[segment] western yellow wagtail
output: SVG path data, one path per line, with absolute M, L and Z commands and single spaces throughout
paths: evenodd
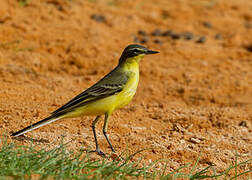
M 108 120 L 113 111 L 124 106 L 130 102 L 134 95 L 136 91 L 138 85 L 139 77 L 139 62 L 145 55 L 158 53 L 157 51 L 153 51 L 146 48 L 140 45 L 133 44 L 126 47 L 123 52 L 120 58 L 117 66 L 108 74 L 95 84 L 80 94 L 75 97 L 64 105 L 55 111 L 48 117 L 23 129 L 12 134 L 11 136 L 19 136 L 25 133 L 33 130 L 50 123 L 63 118 L 68 118 L 80 116 L 85 115 L 96 115 L 96 117 L 92 124 L 92 128 L 94 136 L 96 146 L 96 150 L 93 152 L 97 152 L 100 156 L 105 154 L 100 150 L 97 139 L 96 133 L 95 126 L 99 119 L 101 115 L 105 114 L 105 118 L 103 128 L 103 133 L 112 151 L 115 152 L 113 147 L 107 135 Z

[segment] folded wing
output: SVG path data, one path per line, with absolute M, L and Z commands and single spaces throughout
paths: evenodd
M 109 96 L 114 95 L 122 91 L 124 87 L 128 80 L 128 76 L 125 74 L 114 70 L 94 85 L 75 97 L 64 105 L 52 113 L 52 115 L 55 115 L 71 111 L 71 110 L 97 100 L 108 97 Z

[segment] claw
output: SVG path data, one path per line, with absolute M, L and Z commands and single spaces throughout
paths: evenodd
M 101 149 L 97 149 L 95 150 L 89 151 L 90 153 L 95 152 L 99 155 L 105 157 L 105 153 L 100 150 Z

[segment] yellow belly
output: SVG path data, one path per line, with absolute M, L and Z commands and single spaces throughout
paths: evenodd
M 98 100 L 94 102 L 88 104 L 82 107 L 77 108 L 77 109 L 70 114 L 70 117 L 74 117 L 82 115 L 101 115 L 107 112 L 112 111 L 113 111 L 115 102 L 116 102 L 118 96 L 114 95 L 112 96 Z
M 124 88 L 120 93 L 104 98 L 88 104 L 82 107 L 76 108 L 73 112 L 69 113 L 66 117 L 75 117 L 83 115 L 102 115 L 106 113 L 107 112 L 113 112 L 113 111 L 126 105 L 130 102 L 135 94 L 137 87 L 139 79 L 139 74 L 137 73 L 132 73 L 131 76 L 128 81 Z
M 124 90 L 117 95 L 116 107 L 114 108 L 116 109 L 120 108 L 128 104 L 132 99 L 136 92 L 138 84 L 139 78 L 139 74 L 137 73 L 133 74 L 132 75 L 132 76 L 124 88 Z

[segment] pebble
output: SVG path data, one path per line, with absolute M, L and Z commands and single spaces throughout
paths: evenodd
M 175 33 L 171 34 L 171 38 L 174 40 L 180 39 L 181 36 L 179 35 L 180 34 Z
M 147 33 L 145 31 L 141 30 L 139 30 L 138 33 L 138 35 L 145 36 L 147 36 Z
M 188 140 L 191 142 L 195 144 L 199 144 L 201 141 L 201 140 L 194 137 L 192 137 Z
M 162 41 L 158 39 L 155 39 L 153 42 L 156 44 L 162 44 Z
M 161 30 L 160 29 L 156 29 L 150 34 L 153 36 L 161 36 L 162 34 Z
M 239 126 L 248 127 L 247 122 L 245 121 L 241 121 L 239 124 Z
M 92 19 L 98 22 L 105 22 L 106 20 L 105 16 L 97 14 L 93 14 L 92 16 L 91 14 L 91 19 Z
M 162 36 L 170 36 L 174 33 L 173 32 L 172 30 L 168 30 L 164 32 L 163 31 Z
M 215 35 L 215 39 L 217 40 L 221 40 L 222 39 L 222 35 L 218 33 L 218 34 Z
M 184 32 L 183 34 L 182 32 L 182 37 L 183 35 L 184 39 L 189 40 L 193 39 L 193 34 L 190 32 Z
M 202 44 L 206 42 L 206 37 L 205 36 L 201 36 L 196 42 L 197 43 L 201 43 Z
M 252 44 L 250 44 L 246 46 L 245 45 L 245 49 L 250 52 L 252 53 Z
M 136 36 L 135 35 L 133 40 L 135 43 L 139 43 L 144 44 L 148 42 L 149 40 L 150 39 L 146 36 L 142 38 L 140 38 Z
M 144 44 L 148 42 L 149 40 L 150 39 L 146 36 L 144 37 L 140 40 L 140 43 Z
M 180 35 L 176 33 L 171 30 L 168 30 L 164 32 L 163 31 L 162 36 L 168 36 L 172 38 L 174 40 L 180 39 L 181 36 Z
M 191 32 L 189 32 L 187 31 L 180 34 L 175 32 L 171 30 L 167 30 L 163 32 L 159 29 L 156 29 L 149 34 L 152 36 L 169 36 L 171 39 L 176 40 L 183 38 L 186 40 L 190 40 L 194 39 L 194 34 Z M 140 29 L 140 30 L 137 31 L 137 35 L 139 36 L 134 36 L 134 42 L 137 43 L 145 44 L 149 42 L 150 40 L 146 31 Z M 197 43 L 202 44 L 206 42 L 206 40 L 207 40 L 205 36 L 201 36 L 194 42 Z M 222 34 L 218 33 L 213 37 L 218 40 L 222 39 Z M 159 39 L 155 39 L 152 41 L 156 44 L 162 44 L 163 42 L 163 41 Z M 207 22 L 203 22 L 204 25 L 208 27 L 212 27 L 211 23 Z M 97 20 L 97 18 L 99 22 L 103 18 L 95 16 L 92 16 L 92 18 Z M 105 18 L 106 17 L 102 16 L 104 19 L 105 21 Z M 250 48 L 247 49 L 250 51 Z
M 205 21 L 202 23 L 203 25 L 204 26 L 207 28 L 212 28 L 212 24 L 209 22 Z

